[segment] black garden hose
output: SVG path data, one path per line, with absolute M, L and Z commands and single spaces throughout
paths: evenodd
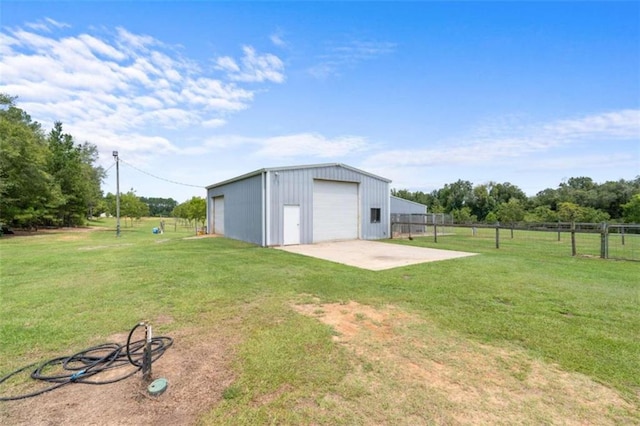
M 131 341 L 132 336 L 138 327 L 144 326 L 144 322 L 135 325 L 128 336 L 126 344 L 106 343 L 89 348 L 70 356 L 54 358 L 41 364 L 31 364 L 14 371 L 0 379 L 0 385 L 9 379 L 36 366 L 29 376 L 35 380 L 53 384 L 49 387 L 25 394 L 14 396 L 0 396 L 0 401 L 18 400 L 33 397 L 53 390 L 70 383 L 80 383 L 98 385 L 108 384 L 120 381 L 132 376 L 142 369 L 146 340 Z M 153 362 L 160 358 L 173 343 L 173 339 L 165 336 L 159 336 L 151 339 L 151 361 Z M 94 377 L 109 370 L 125 367 L 133 364 L 134 369 L 114 378 L 102 379 Z

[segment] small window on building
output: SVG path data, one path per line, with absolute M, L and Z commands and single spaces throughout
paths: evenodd
M 381 209 L 379 208 L 371 208 L 371 223 L 380 223 L 381 219 Z

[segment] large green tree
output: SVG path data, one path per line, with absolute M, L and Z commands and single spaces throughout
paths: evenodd
M 625 222 L 632 223 L 640 223 L 640 193 L 633 196 L 630 201 L 622 206 L 623 210 L 623 217 Z
M 519 201 L 524 204 L 528 201 L 528 197 L 526 195 L 519 187 L 508 182 L 503 183 L 497 183 L 493 184 L 490 190 L 490 195 L 493 200 L 495 200 L 496 204 L 504 203 L 508 203 L 512 199 L 520 200 Z
M 127 224 L 126 219 L 129 218 L 133 227 L 133 219 L 139 219 L 143 217 L 149 216 L 150 213 L 148 205 L 142 201 L 142 197 L 138 197 L 135 193 L 134 189 L 130 189 L 127 193 L 120 193 L 120 217 L 125 219 L 124 224 Z M 103 200 L 106 210 L 110 215 L 115 217 L 117 214 L 117 198 L 115 194 L 107 193 Z
M 204 225 L 206 218 L 206 201 L 203 197 L 191 197 L 191 199 L 176 206 L 172 212 L 173 217 L 184 219 L 190 223 L 193 221 L 196 225 L 199 224 Z
M 446 212 L 450 212 L 461 209 L 473 199 L 473 184 L 469 181 L 459 180 L 450 184 L 445 184 L 444 188 L 440 189 L 437 194 L 437 196 Z
M 494 184 L 491 182 L 489 183 L 476 186 L 473 189 L 473 197 L 469 206 L 473 214 L 480 220 L 485 220 L 488 214 L 495 211 L 497 205 L 497 201 L 491 194 L 491 190 Z
M 197 223 L 201 223 L 203 226 L 206 218 L 206 202 L 204 198 L 200 197 L 193 197 L 188 203 L 188 210 L 189 218 L 193 220 Z
M 129 217 L 131 221 L 131 225 L 133 226 L 133 220 L 142 218 L 149 215 L 149 208 L 147 204 L 143 203 L 133 190 L 130 190 L 129 192 L 120 195 L 120 212 L 121 216 L 125 217 Z
M 512 198 L 507 202 L 502 202 L 498 207 L 496 213 L 498 219 L 502 222 L 512 224 L 523 220 L 525 216 L 525 210 L 520 200 L 516 198 Z
M 30 116 L 23 110 L 14 105 L 15 98 L 0 93 L 0 221 L 5 224 L 13 226 L 29 227 L 41 224 L 53 219 L 51 212 L 61 205 L 64 201 L 59 189 L 54 180 L 47 170 L 49 151 L 40 124 L 31 120 Z
M 56 122 L 48 137 L 48 143 L 50 154 L 48 166 L 48 170 L 60 188 L 64 201 L 57 209 L 56 214 L 58 224 L 69 226 L 83 224 L 85 218 L 89 216 L 92 207 L 96 205 L 102 196 L 100 187 L 104 174 L 103 168 L 94 166 L 98 156 L 97 149 L 94 145 L 88 143 L 76 144 L 72 136 L 63 132 L 62 122 Z
M 99 205 L 102 195 L 100 186 L 104 175 L 103 169 L 95 165 L 98 157 L 97 147 L 89 143 L 76 144 L 72 136 L 63 132 L 61 123 L 57 121 L 49 134 L 45 136 L 40 124 L 32 120 L 29 114 L 15 105 L 15 98 L 5 94 L 0 94 L 0 221 L 11 226 L 31 227 L 42 225 L 80 225 Z

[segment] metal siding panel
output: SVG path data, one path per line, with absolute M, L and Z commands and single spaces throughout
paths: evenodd
M 389 218 L 389 184 L 385 181 L 368 176 L 363 175 L 362 194 L 362 204 L 361 208 L 362 214 L 362 239 L 377 239 L 388 238 Z M 371 223 L 370 212 L 372 208 L 380 208 L 380 222 L 376 223 Z
M 253 243 L 260 245 L 262 241 L 262 179 L 261 175 L 255 175 L 243 180 L 235 181 L 219 187 L 213 188 L 209 190 L 209 197 L 224 196 L 225 209 L 224 222 L 224 226 L 225 236 L 231 238 Z
M 426 214 L 426 206 L 396 197 L 390 197 L 391 207 L 391 214 Z
M 213 231 L 212 222 L 213 200 L 211 194 L 211 192 L 208 188 L 207 192 L 206 197 L 207 208 L 206 206 L 206 213 L 207 233 L 212 235 Z

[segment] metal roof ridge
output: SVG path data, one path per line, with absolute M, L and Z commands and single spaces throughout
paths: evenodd
M 390 183 L 391 180 L 342 163 L 322 163 L 318 164 L 291 166 L 273 167 L 263 168 L 232 178 L 206 186 L 206 189 L 210 189 L 215 187 L 234 182 L 258 175 L 267 172 L 273 172 L 289 170 L 296 170 L 326 167 L 341 167 L 347 169 Z
M 390 195 L 390 197 L 401 200 L 407 202 L 415 204 L 426 207 L 429 207 L 425 204 L 424 204 L 411 200 L 410 200 L 400 197 L 392 195 Z

